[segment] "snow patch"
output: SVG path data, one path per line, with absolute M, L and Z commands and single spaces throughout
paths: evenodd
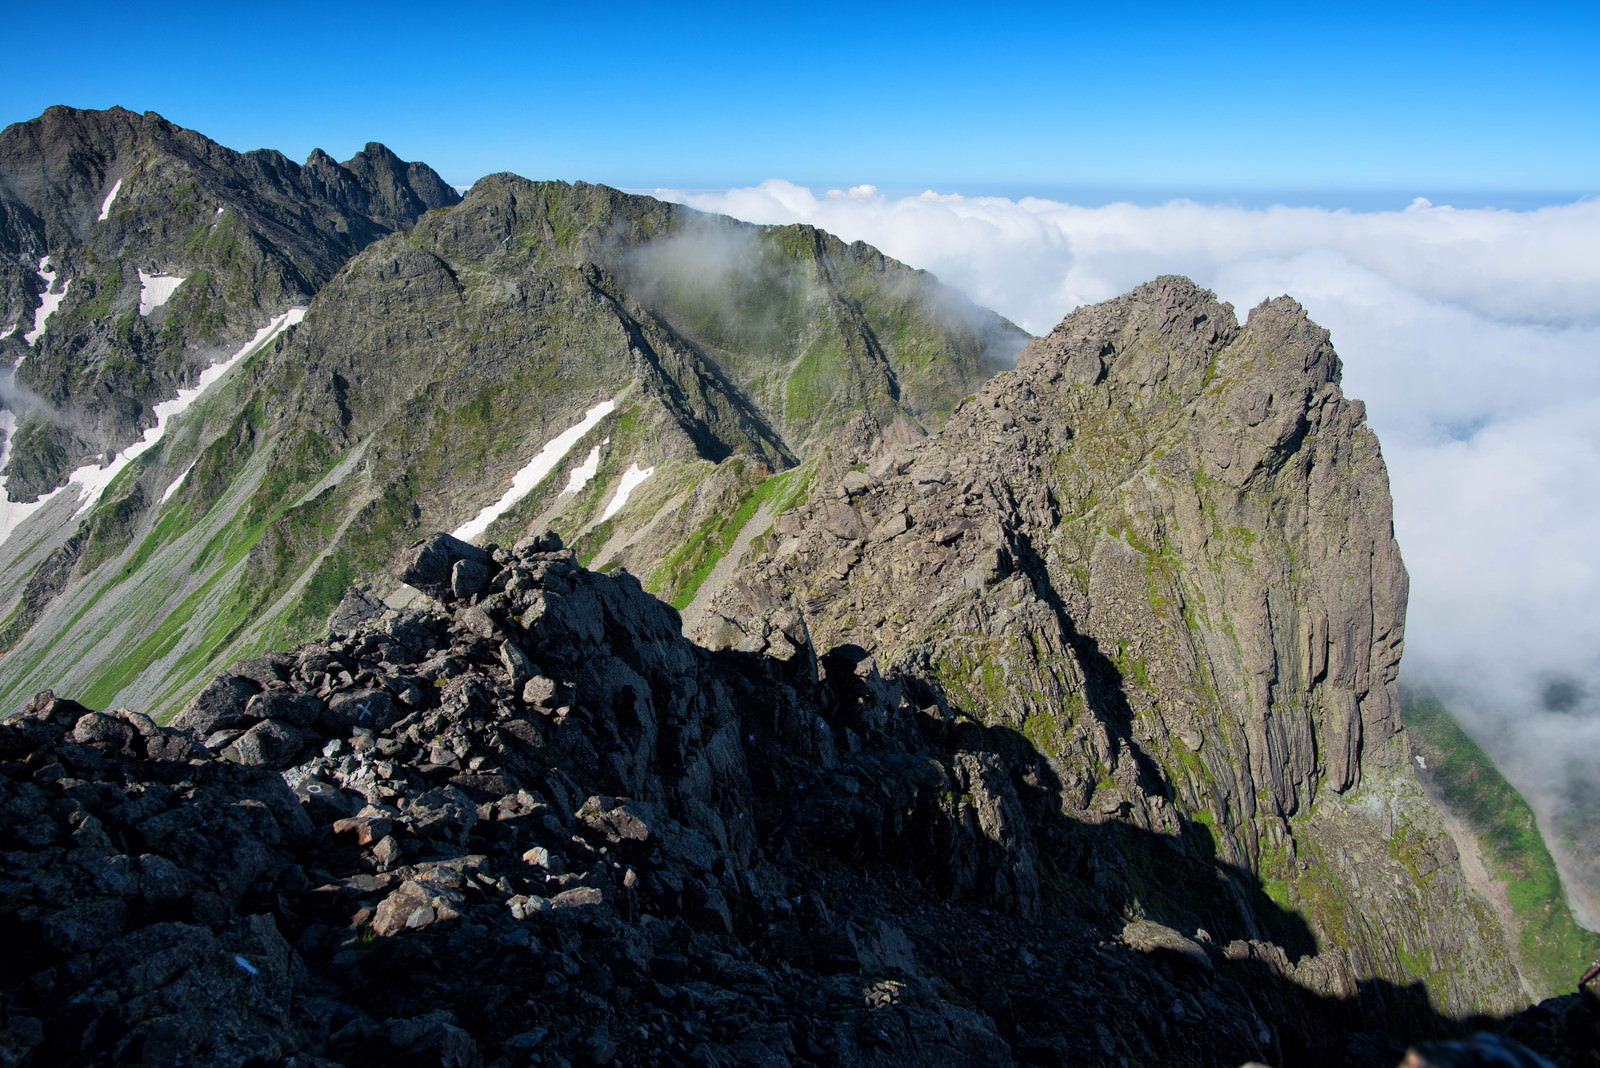
M 120 191 L 123 180 L 119 177 L 107 195 L 103 203 L 98 217 L 98 221 L 107 221 L 109 212 Z
M 140 278 L 141 290 L 139 306 L 139 315 L 148 316 L 151 312 L 165 304 L 185 279 L 183 276 L 173 276 L 158 274 L 147 274 L 141 269 L 138 273 Z
M 623 508 L 633 491 L 653 474 L 654 467 L 640 469 L 637 463 L 633 463 L 623 474 L 614 496 L 600 516 L 602 522 L 610 518 Z
M 155 404 L 156 425 L 146 429 L 140 440 L 130 445 L 103 467 L 87 466 L 74 470 L 67 484 L 78 487 L 81 502 L 73 518 L 83 515 L 96 503 L 109 485 L 126 466 L 161 440 L 171 420 L 192 406 L 194 402 L 241 361 L 258 351 L 288 328 L 304 319 L 306 308 L 292 308 L 273 320 L 229 358 L 206 367 L 192 388 L 180 388 L 175 398 Z
M 24 342 L 30 346 L 44 333 L 50 316 L 55 312 L 65 298 L 70 284 L 70 279 L 63 282 L 60 293 L 51 293 L 57 271 L 49 266 L 49 255 L 40 259 L 37 274 L 44 284 L 40 307 L 36 310 L 34 323 L 24 335 Z
M 569 494 L 576 492 L 588 483 L 596 474 L 599 466 L 601 446 L 608 444 L 610 439 L 606 438 L 600 444 L 593 447 L 585 460 L 570 472 L 568 485 L 563 492 Z
M 511 488 L 498 500 L 478 513 L 472 520 L 452 532 L 455 537 L 471 541 L 481 536 L 493 522 L 534 489 L 560 462 L 575 444 L 617 406 L 613 399 L 604 401 L 587 410 L 582 420 L 553 438 L 520 470 L 514 475 Z
M 169 500 L 179 489 L 183 484 L 194 465 L 192 461 L 191 464 L 166 488 L 157 504 L 163 504 Z

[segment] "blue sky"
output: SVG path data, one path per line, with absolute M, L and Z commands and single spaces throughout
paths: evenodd
M 720 187 L 779 177 L 817 187 L 870 182 L 887 191 L 949 191 L 1149 201 L 1175 195 L 1250 201 L 1291 192 L 1290 200 L 1328 200 L 1320 191 L 1400 197 L 1471 192 L 1469 199 L 1552 203 L 1600 190 L 1600 93 L 1586 72 L 1600 48 L 1600 9 L 1592 4 L 1295 10 L 1296 5 L 1233 6 L 1224 14 L 1195 5 L 1008 5 L 986 10 L 930 3 L 831 9 L 809 4 L 666 7 L 655 5 L 384 5 L 347 11 L 332 5 L 281 4 L 249 6 L 26 5 L 8 17 L 8 38 L 62 44 L 10 50 L 2 120 L 28 119 L 52 103 L 151 109 L 235 148 L 275 147 L 300 160 L 315 146 L 343 158 L 375 139 L 463 184 L 495 170 L 638 187 Z

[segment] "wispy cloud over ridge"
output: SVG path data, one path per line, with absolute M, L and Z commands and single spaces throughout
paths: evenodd
M 757 222 L 808 222 L 927 270 L 1038 334 L 1079 305 L 1109 298 L 1161 273 L 1185 273 L 1235 305 L 1241 315 L 1266 298 L 1288 292 L 1328 329 L 1345 365 L 1345 391 L 1364 400 L 1389 464 L 1396 503 L 1396 529 L 1412 580 L 1405 673 L 1445 687 L 1459 714 L 1538 804 L 1573 773 L 1600 777 L 1600 757 L 1575 773 L 1560 737 L 1600 731 L 1600 320 L 1600 198 L 1528 211 L 1454 208 L 1417 199 L 1405 211 L 1359 212 L 1303 207 L 1242 208 L 1189 202 L 1088 207 L 1044 199 L 973 198 L 935 193 L 890 199 L 869 186 L 818 193 L 785 181 L 768 181 L 756 187 L 660 196 Z M 1581 697 L 1554 720 L 1540 701 L 1551 679 L 1575 679 Z

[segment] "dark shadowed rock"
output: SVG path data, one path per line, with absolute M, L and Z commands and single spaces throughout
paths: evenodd
M 220 730 L 247 727 L 252 721 L 245 715 L 250 700 L 260 692 L 259 684 L 250 679 L 235 674 L 225 674 L 217 677 L 197 694 L 172 720 L 173 726 L 190 731 L 202 739 Z
M 443 532 L 413 544 L 402 553 L 395 570 L 396 578 L 440 601 L 448 601 L 455 598 L 453 582 L 455 568 L 458 563 L 467 562 L 487 571 L 491 561 L 486 551 Z
M 384 603 L 368 591 L 358 587 L 352 587 L 347 590 L 329 617 L 327 622 L 329 633 L 335 637 L 346 637 L 354 633 L 358 628 L 381 617 L 386 610 Z

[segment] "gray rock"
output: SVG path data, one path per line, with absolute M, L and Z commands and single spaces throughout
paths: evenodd
M 322 717 L 325 711 L 323 702 L 313 695 L 279 691 L 257 694 L 250 699 L 244 711 L 244 718 L 248 721 L 257 721 L 271 719 L 297 727 L 310 727 Z
M 116 752 L 126 751 L 137 734 L 136 730 L 128 723 L 115 717 L 97 713 L 89 713 L 79 718 L 74 726 L 73 739 L 80 744 L 94 745 Z
M 479 637 L 487 639 L 500 638 L 504 633 L 502 625 L 488 609 L 481 605 L 472 605 L 460 613 L 459 619 L 466 628 Z
M 189 875 L 180 867 L 161 854 L 142 854 L 138 859 L 139 892 L 147 903 L 154 905 L 170 905 L 183 900 L 191 891 Z
M 355 633 L 359 628 L 380 618 L 387 609 L 382 601 L 363 588 L 352 586 L 345 593 L 329 617 L 327 623 L 329 633 L 336 637 L 347 637 Z
M 425 1056 L 428 1064 L 435 1064 L 442 1068 L 477 1068 L 481 1063 L 480 1051 L 471 1036 L 458 1025 L 457 1017 L 446 1011 L 436 1011 L 423 1016 L 385 1021 L 386 1037 L 390 1045 L 398 1052 L 405 1054 L 408 1061 L 421 1061 Z
M 540 675 L 528 679 L 522 690 L 522 698 L 524 702 L 542 711 L 552 711 L 556 703 L 556 684 L 550 678 Z
M 659 819 L 652 806 L 642 801 L 591 795 L 577 812 L 577 818 L 611 846 L 617 847 L 624 856 L 643 856 L 653 843 L 651 825 Z
M 292 667 L 286 657 L 268 655 L 244 659 L 234 664 L 231 673 L 236 676 L 247 679 L 263 688 L 288 680 Z
M 490 561 L 470 559 L 459 559 L 453 564 L 450 577 L 450 586 L 455 599 L 466 599 L 481 594 L 487 585 L 491 574 Z
M 1144 953 L 1174 953 L 1208 971 L 1213 970 L 1213 965 L 1204 948 L 1198 943 L 1170 927 L 1148 920 L 1135 920 L 1125 924 L 1121 934 L 1122 940 L 1132 948 Z
M 268 719 L 258 723 L 222 750 L 222 757 L 250 766 L 278 769 L 290 767 L 306 747 L 307 736 L 295 727 L 279 721 Z
M 527 682 L 540 675 L 539 669 L 517 643 L 508 639 L 502 642 L 500 647 L 501 661 L 511 681 L 512 689 L 523 690 Z M 525 693 L 524 700 L 529 700 Z
M 418 835 L 458 844 L 465 840 L 477 818 L 475 806 L 469 797 L 453 785 L 429 790 L 414 799 L 408 814 L 413 828 Z
M 388 691 L 381 689 L 367 688 L 347 690 L 330 695 L 320 719 L 325 729 L 334 737 L 346 737 L 357 728 L 375 731 L 385 730 L 399 720 L 405 713 Z
M 604 901 L 603 891 L 593 887 L 575 887 L 561 892 L 550 898 L 550 908 L 559 909 L 588 908 L 602 905 Z
M 54 951 L 65 956 L 72 956 L 104 945 L 113 939 L 121 930 L 126 918 L 126 905 L 118 898 L 97 898 L 72 904 L 49 915 L 42 923 L 43 934 Z

